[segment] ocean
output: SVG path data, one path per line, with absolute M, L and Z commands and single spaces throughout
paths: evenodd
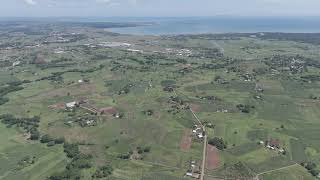
M 145 24 L 143 25 L 135 27 L 115 28 L 105 29 L 108 31 L 125 34 L 144 35 L 166 35 L 189 34 L 214 33 L 243 33 L 266 32 L 275 32 L 298 33 L 320 33 L 320 17 L 292 17 L 288 18 L 280 17 L 186 17 L 180 18 L 176 17 L 170 18 L 126 18 L 120 17 L 122 18 L 107 18 L 103 21 L 114 22 L 133 22 Z

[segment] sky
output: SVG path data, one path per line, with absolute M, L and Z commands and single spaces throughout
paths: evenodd
M 129 16 L 140 17 L 150 16 L 157 17 L 168 16 L 172 17 L 187 16 L 187 17 L 194 16 L 287 16 L 320 16 L 320 0 L 0 0 L 0 17 L 40 17 L 79 16 L 85 17 L 92 16 L 101 17 L 120 16 L 131 17 Z

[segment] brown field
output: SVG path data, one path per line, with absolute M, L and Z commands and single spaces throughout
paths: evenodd
M 191 134 L 192 136 L 192 131 L 189 129 L 185 129 L 183 133 L 183 134 L 180 145 L 180 149 L 183 151 L 188 151 L 191 147 L 192 139 Z
M 56 104 L 50 105 L 49 108 L 58 109 L 65 109 L 66 108 L 65 103 L 58 103 Z
M 197 104 L 191 104 L 190 107 L 191 108 L 193 112 L 200 112 L 201 108 L 201 106 Z
M 207 149 L 206 167 L 206 168 L 212 170 L 218 168 L 220 160 L 219 157 L 219 153 L 217 148 L 213 146 L 208 144 Z

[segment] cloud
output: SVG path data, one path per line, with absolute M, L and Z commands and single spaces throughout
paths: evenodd
M 110 1 L 112 0 L 97 0 L 98 3 L 107 3 L 107 4 L 112 2 Z
M 129 2 L 130 3 L 134 5 L 137 5 L 138 1 L 139 0 L 128 0 Z
M 105 4 L 110 7 L 118 6 L 128 4 L 135 5 L 137 4 L 137 0 L 96 0 L 97 3 L 100 3 Z
M 36 5 L 38 3 L 36 1 L 32 0 L 25 0 L 23 1 L 29 5 Z

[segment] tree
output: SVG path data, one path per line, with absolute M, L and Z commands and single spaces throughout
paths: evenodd
M 49 135 L 45 134 L 47 135 L 43 135 L 40 140 L 41 143 L 47 143 L 53 140 L 52 139 Z
M 51 141 L 47 143 L 47 145 L 48 147 L 53 146 L 55 145 L 55 141 Z
M 146 153 L 151 151 L 151 147 L 150 146 L 146 146 L 143 150 L 145 153 L 146 151 Z
M 310 173 L 314 176 L 318 176 L 320 172 L 318 170 L 314 169 L 310 170 Z
M 40 132 L 38 130 L 34 130 L 29 133 L 31 133 L 30 140 L 38 140 L 40 137 Z
M 56 144 L 63 144 L 65 142 L 65 138 L 63 137 L 59 138 L 58 138 L 54 140 Z
M 222 150 L 226 148 L 227 148 L 227 146 L 223 139 L 222 138 L 214 137 L 214 138 L 209 140 L 208 144 L 215 146 L 217 149 Z

